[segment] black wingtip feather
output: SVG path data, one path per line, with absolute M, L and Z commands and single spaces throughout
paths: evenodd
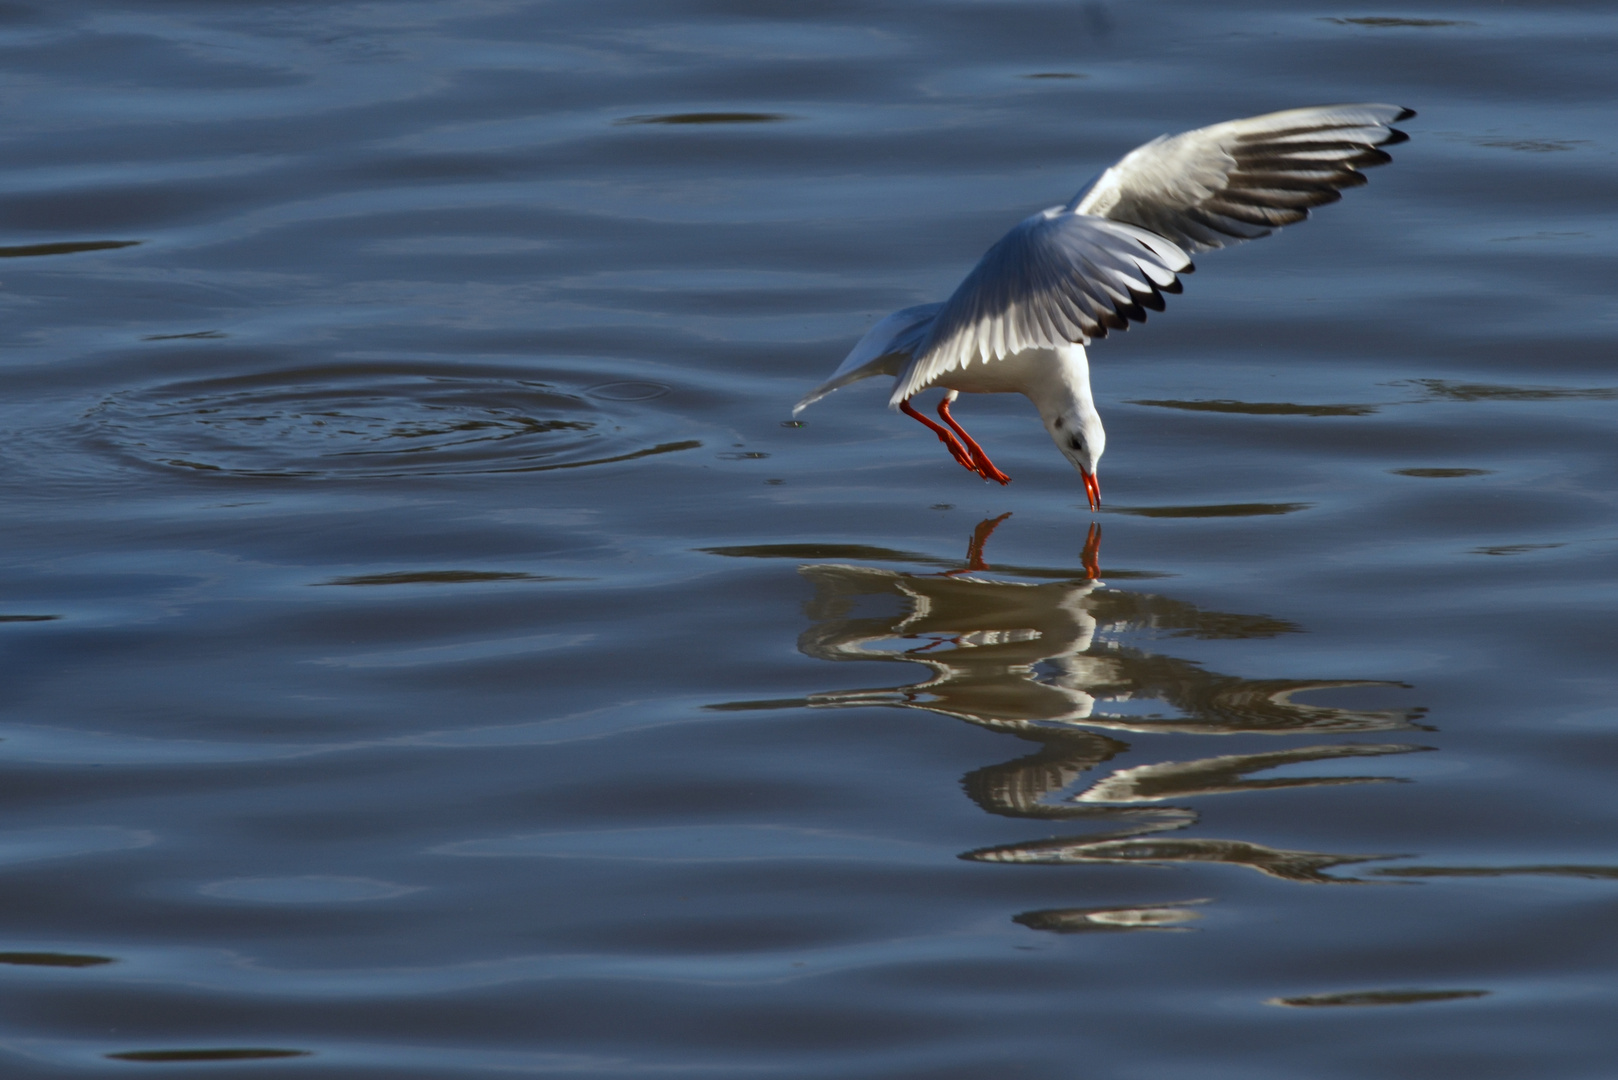
M 1269 222 L 1254 224 L 1225 212 L 1216 201 L 1211 200 L 1203 203 L 1197 212 L 1204 216 L 1211 227 L 1228 236 L 1233 237 L 1240 241 L 1247 241 L 1269 235 L 1274 229 Z
M 1417 112 L 1407 107 L 1402 107 L 1400 113 L 1394 117 L 1392 122 L 1398 122 L 1413 118 L 1417 116 Z
M 1316 207 L 1340 201 L 1342 197 L 1341 191 L 1335 188 L 1327 188 L 1311 194 L 1309 198 L 1309 206 Z M 1362 184 L 1365 178 L 1361 178 Z
M 1402 131 L 1395 129 L 1390 129 L 1388 138 L 1381 141 L 1380 146 L 1391 146 L 1400 144 L 1409 141 L 1409 135 Z
M 1250 203 L 1227 198 L 1207 200 L 1203 205 L 1207 208 L 1233 220 L 1259 227 L 1267 227 L 1275 224 L 1270 216 L 1263 207 Z

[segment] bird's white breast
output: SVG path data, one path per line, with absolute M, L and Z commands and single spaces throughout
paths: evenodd
M 1000 360 L 976 361 L 941 374 L 931 385 L 968 393 L 1001 393 L 1012 392 L 1029 394 L 1031 389 L 1049 382 L 1066 361 L 1062 351 L 1053 349 L 1029 349 L 1009 355 Z

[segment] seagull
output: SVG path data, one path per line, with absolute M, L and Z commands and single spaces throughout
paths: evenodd
M 1360 170 L 1392 160 L 1382 148 L 1408 140 L 1390 125 L 1416 115 L 1410 108 L 1374 103 L 1300 108 L 1222 123 L 1146 142 L 1100 174 L 1065 205 L 1045 209 L 1021 221 L 986 253 L 947 301 L 900 309 L 871 327 L 831 377 L 797 403 L 793 416 L 836 389 L 879 374 L 896 376 L 889 404 L 933 430 L 959 464 L 989 481 L 1010 482 L 949 411 L 959 393 L 1021 393 L 1033 402 L 1051 439 L 1082 476 L 1091 511 L 1100 510 L 1100 489 L 1095 473 L 1107 439 L 1091 393 L 1086 344 L 1165 308 L 1163 294 L 1181 292 L 1180 275 L 1192 272 L 1191 255 L 1254 239 L 1309 216 L 1309 208 L 1339 200 L 1341 189 L 1366 183 Z M 912 396 L 935 387 L 944 389 L 936 423 L 910 405 Z

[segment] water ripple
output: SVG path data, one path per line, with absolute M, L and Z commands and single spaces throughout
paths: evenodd
M 84 418 L 95 442 L 119 455 L 169 469 L 269 478 L 412 477 L 548 471 L 614 463 L 699 447 L 700 440 L 674 438 L 671 423 L 628 404 L 657 396 L 653 384 L 609 384 L 606 393 L 585 394 L 527 380 L 402 371 L 372 372 L 349 370 L 285 372 L 186 382 L 115 393 L 90 409 Z

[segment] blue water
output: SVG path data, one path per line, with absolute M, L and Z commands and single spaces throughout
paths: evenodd
M 1618 858 L 1615 557 L 1618 553 L 1618 262 L 1613 261 L 1618 17 L 1608 4 L 1436 3 L 1412 11 L 1251 2 L 783 4 L 489 1 L 303 4 L 64 0 L 0 5 L 6 168 L 0 176 L 0 644 L 0 1071 L 9 1076 L 607 1077 L 1576 1078 L 1611 1077 Z M 1165 314 L 1090 351 L 1108 443 L 1099 516 L 1021 398 L 964 399 L 956 412 L 1015 482 L 1003 490 L 966 474 L 873 383 L 842 390 L 788 426 L 789 409 L 887 311 L 942 298 L 1000 233 L 1154 135 L 1295 105 L 1371 100 L 1416 108 L 1394 162 L 1311 221 L 1259 242 L 1205 256 Z

